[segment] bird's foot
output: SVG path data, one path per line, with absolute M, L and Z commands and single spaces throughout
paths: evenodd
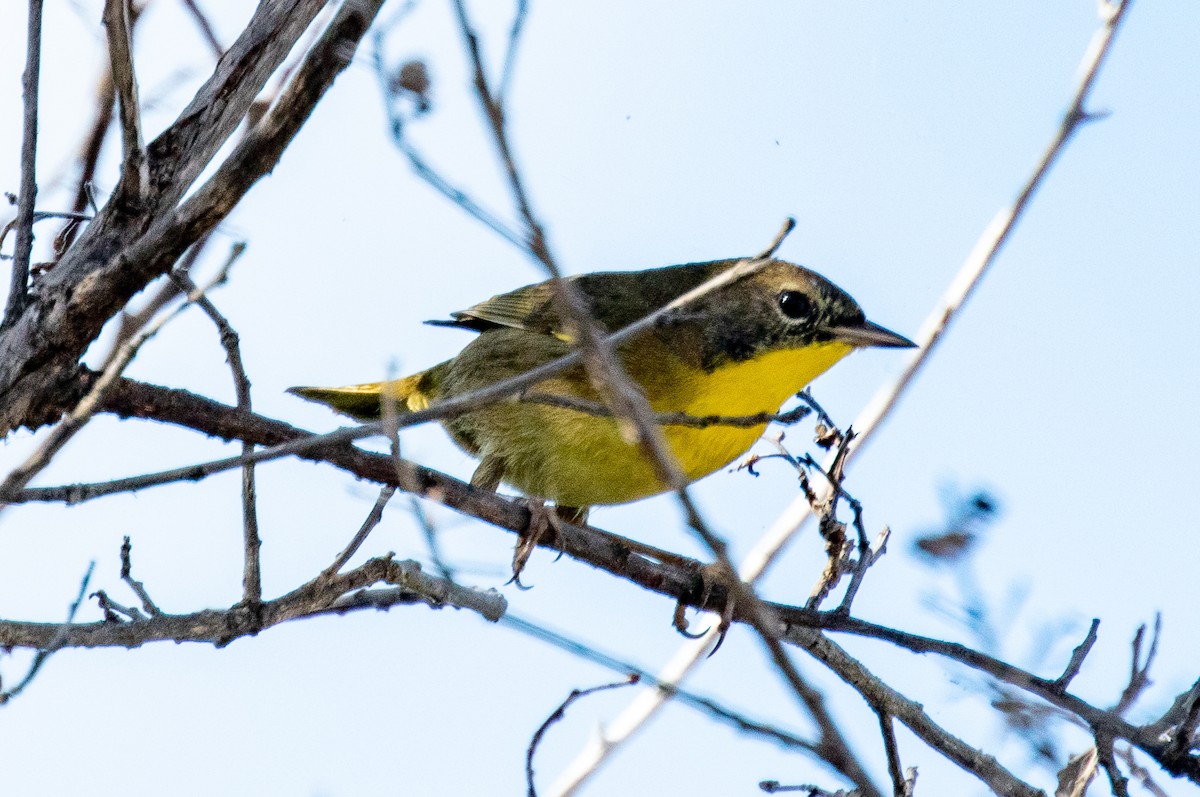
M 728 585 L 729 578 L 737 578 L 736 574 L 730 573 L 727 568 L 718 563 L 713 563 L 701 566 L 697 569 L 698 589 L 692 594 L 697 596 L 693 605 L 701 609 L 708 605 L 716 588 L 723 588 L 724 600 L 721 604 L 718 623 L 715 629 L 718 636 L 716 643 L 708 655 L 712 657 L 721 646 L 732 623 L 735 605 L 731 590 Z M 700 632 L 691 631 L 691 626 L 686 616 L 686 609 L 690 602 L 682 599 L 677 603 L 672 624 L 680 634 L 690 639 L 697 639 L 707 635 L 714 630 L 713 625 Z
M 563 523 L 577 524 L 586 522 L 588 512 L 587 508 L 559 506 L 549 507 L 543 499 L 524 498 L 519 500 L 530 512 L 529 524 L 520 535 L 514 550 L 512 565 L 512 575 L 509 582 L 524 590 L 530 588 L 520 582 L 520 576 L 533 552 L 538 547 L 546 540 L 547 535 L 551 535 L 551 543 L 559 550 L 558 557 L 563 556 L 565 539 L 562 527 Z

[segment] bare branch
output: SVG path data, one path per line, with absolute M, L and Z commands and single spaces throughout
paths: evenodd
M 1112 710 L 1118 714 L 1122 714 L 1130 708 L 1140 695 L 1150 684 L 1148 674 L 1157 654 L 1158 644 L 1161 633 L 1161 613 L 1156 613 L 1154 626 L 1150 645 L 1143 660 L 1142 651 L 1146 630 L 1145 624 L 1140 625 L 1131 644 L 1131 653 L 1130 676 L 1127 685 Z
M 537 729 L 532 737 L 526 753 L 526 780 L 528 797 L 536 797 L 536 789 L 534 783 L 533 761 L 536 750 L 544 736 L 551 726 L 564 718 L 566 710 L 572 703 L 584 697 L 601 692 L 636 685 L 639 681 L 639 677 L 635 674 L 619 682 L 610 683 L 584 689 L 574 689 Z
M 540 625 L 535 624 L 509 613 L 499 621 L 504 625 L 580 658 L 600 665 L 619 673 L 637 675 L 643 685 L 671 692 L 675 703 L 691 708 L 738 731 L 771 741 L 784 746 L 815 755 L 817 751 L 816 745 L 778 727 L 752 719 L 721 704 L 673 684 L 656 682 L 651 673 L 627 661 L 618 659 Z
M 353 556 L 365 541 L 370 532 L 381 522 L 384 508 L 394 494 L 396 487 L 389 485 L 383 488 L 372 509 L 358 531 L 350 542 L 328 567 L 322 572 L 321 577 L 326 578 L 331 578 L 337 574 Z
M 1109 777 L 1113 797 L 1129 797 L 1128 786 L 1128 780 L 1121 771 L 1115 759 L 1112 738 L 1098 734 L 1095 747 L 1097 759 Z
M 37 191 L 36 160 L 42 16 L 43 0 L 29 0 L 28 4 L 26 65 L 22 80 L 23 96 L 23 131 L 21 157 L 21 179 L 18 206 L 16 250 L 12 268 L 9 294 L 3 319 L 0 323 L 0 331 L 10 328 L 24 311 L 27 297 L 33 238 L 33 225 Z
M 242 468 L 243 534 L 243 601 L 250 607 L 257 606 L 262 596 L 260 556 L 261 540 L 258 531 L 254 464 L 248 461 Z M 206 295 L 201 293 L 195 302 L 216 327 L 232 373 L 238 411 L 251 412 L 250 384 L 241 356 L 238 334 Z M 223 280 L 233 265 L 245 250 L 245 242 L 238 242 L 232 247 L 226 262 L 220 270 L 218 279 Z M 170 275 L 172 280 L 189 295 L 195 294 L 196 286 L 186 271 L 178 270 Z M 252 443 L 243 442 L 242 449 L 243 457 L 255 451 Z
M 149 595 L 142 582 L 134 579 L 132 575 L 131 552 L 132 548 L 130 536 L 124 536 L 120 552 L 121 564 L 120 576 L 139 599 L 145 612 L 152 617 L 161 615 L 163 613 Z
M 1075 648 L 1063 674 L 1054 682 L 1054 687 L 1065 691 L 1071 681 L 1079 672 L 1086 657 L 1091 650 L 1098 638 L 1098 630 L 1100 622 L 1099 618 L 1094 618 L 1085 639 Z
M 121 374 L 133 359 L 142 346 L 201 294 L 195 293 L 188 296 L 188 301 L 146 328 L 115 351 L 100 377 L 75 407 L 51 432 L 41 445 L 26 461 L 11 472 L 0 485 L 0 512 L 6 504 L 3 497 L 16 494 L 24 488 L 34 476 L 46 467 L 61 448 L 80 430 L 87 424 Z
M 144 206 L 134 207 L 119 201 L 107 204 L 52 270 L 39 281 L 39 291 L 29 307 L 0 336 L 0 434 L 23 424 L 33 428 L 56 420 L 75 400 L 71 390 L 79 357 L 109 319 L 151 279 L 166 272 L 185 249 L 206 229 L 180 229 L 177 210 L 172 210 L 242 118 L 262 86 L 315 14 L 326 5 L 324 0 L 281 0 L 258 5 L 248 26 L 180 117 L 146 149 L 150 165 L 150 193 Z M 357 18 L 358 0 L 342 5 L 341 15 Z M 262 173 L 241 162 L 249 177 L 242 191 Z M 337 71 L 331 69 L 324 82 L 331 82 Z M 307 96 L 310 103 L 319 98 L 319 93 Z M 220 219 L 208 218 L 208 229 Z M 257 167 L 270 168 L 271 162 Z
M 131 20 L 130 0 L 106 0 L 103 21 L 106 27 L 112 77 L 118 101 L 122 132 L 122 175 L 118 193 L 125 193 L 128 200 L 140 204 L 144 202 L 149 188 L 149 168 L 141 125 L 137 83 L 132 55 Z
M 516 0 L 516 6 L 505 53 L 497 95 L 499 102 L 503 104 L 508 94 L 515 71 L 516 55 L 528 13 L 528 0 Z
M 422 573 L 418 562 L 398 562 L 388 558 L 373 558 L 359 567 L 328 579 L 318 578 L 287 594 L 261 604 L 259 622 L 246 626 L 244 607 L 241 603 L 226 610 L 205 610 L 189 614 L 164 614 L 127 622 L 104 621 L 93 623 L 65 624 L 0 621 L 0 641 L 14 647 L 53 648 L 70 647 L 137 647 L 153 641 L 202 642 L 223 646 L 241 636 L 252 634 L 287 621 L 333 613 L 344 613 L 366 608 L 386 608 L 399 604 L 424 603 L 433 608 L 451 607 L 473 611 L 495 623 L 506 611 L 506 600 L 496 590 L 479 590 L 461 586 Z M 390 592 L 384 600 L 357 592 L 379 581 L 403 588 L 401 593 Z
M 225 50 L 218 39 L 207 15 L 199 6 L 197 0 L 182 0 L 183 4 L 193 18 L 201 32 L 202 36 L 211 49 L 215 59 L 219 60 L 224 54 Z
M 1126 747 L 1117 752 L 1129 768 L 1132 776 L 1136 778 L 1141 786 L 1153 797 L 1169 797 L 1165 791 L 1155 782 L 1149 771 L 1138 763 L 1132 748 Z
M 787 635 L 788 639 L 804 648 L 862 695 L 875 710 L 894 716 L 931 747 L 974 776 L 998 794 L 1020 797 L 1045 797 L 1043 792 L 1022 781 L 1006 769 L 993 757 L 973 748 L 935 723 L 918 704 L 887 685 L 819 631 L 811 628 L 793 628 Z
M 884 745 L 887 761 L 889 775 L 892 781 L 894 797 L 909 797 L 909 792 L 906 786 L 906 780 L 900 757 L 891 715 L 885 711 L 877 710 L 881 735 Z
M 0 691 L 0 706 L 4 705 L 21 694 L 35 678 L 51 655 L 68 644 L 70 628 L 87 592 L 88 586 L 96 563 L 91 562 L 81 580 L 78 594 L 68 610 L 67 617 L 63 624 L 48 626 L 52 629 L 57 629 L 54 634 L 46 639 L 44 644 L 35 646 L 38 650 L 30 667 L 25 676 L 12 689 Z

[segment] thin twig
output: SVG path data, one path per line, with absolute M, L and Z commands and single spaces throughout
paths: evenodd
M 661 426 L 681 426 L 695 428 L 708 428 L 714 426 L 753 427 L 771 423 L 786 425 L 794 424 L 810 415 L 812 411 L 808 406 L 799 406 L 786 412 L 778 413 L 759 413 L 741 416 L 712 415 L 696 416 L 684 412 L 652 413 L 653 422 Z M 573 410 L 599 417 L 614 417 L 613 411 L 604 404 L 585 400 L 566 395 L 524 392 L 519 397 L 520 401 Z
M 517 52 L 528 14 L 528 0 L 516 0 L 516 5 L 502 68 L 497 94 L 497 98 L 502 105 L 506 101 L 515 71 L 515 65 Z
M 248 461 L 242 468 L 243 546 L 243 599 L 247 606 L 254 606 L 261 602 L 262 594 L 260 555 L 261 539 L 258 530 L 254 463 Z M 232 374 L 238 411 L 251 412 L 251 384 L 245 370 L 240 351 L 239 335 L 204 292 L 200 293 L 195 303 L 215 325 Z M 233 245 L 225 263 L 219 271 L 217 280 L 223 282 L 234 264 L 245 251 L 246 245 L 243 241 Z M 181 269 L 171 273 L 171 279 L 188 296 L 196 294 L 197 289 L 188 272 Z M 243 441 L 242 446 L 243 457 L 253 454 L 254 444 Z
M 321 573 L 321 578 L 331 578 L 339 572 L 358 550 L 375 527 L 381 522 L 384 509 L 387 504 L 395 493 L 396 487 L 389 485 L 383 488 L 367 517 L 355 535 L 343 550 L 327 568 Z
M 880 725 L 880 731 L 886 755 L 889 775 L 893 785 L 893 797 L 906 797 L 906 782 L 894 729 L 891 715 L 882 709 L 876 709 Z
M 46 467 L 61 448 L 81 429 L 87 424 L 122 372 L 129 364 L 142 346 L 202 293 L 191 293 L 187 301 L 149 326 L 114 352 L 100 377 L 89 391 L 50 433 L 39 448 L 33 452 L 27 460 L 12 471 L 0 485 L 0 512 L 8 503 L 4 497 L 18 494 L 35 475 Z
M 67 219 L 73 222 L 91 220 L 93 216 L 87 213 L 67 211 L 34 211 L 32 223 L 54 218 Z M 0 260 L 8 260 L 15 259 L 15 256 L 5 256 L 2 251 L 3 244 L 11 230 L 18 226 L 21 218 L 17 217 L 5 224 L 0 230 Z
M 580 699 L 596 693 L 636 685 L 639 681 L 638 675 L 634 674 L 621 681 L 601 685 L 584 689 L 574 689 L 537 729 L 532 737 L 526 753 L 526 780 L 528 797 L 536 797 L 536 789 L 534 783 L 533 759 L 537 748 L 550 727 L 564 718 L 566 710 L 571 704 Z
M 45 646 L 39 649 L 24 677 L 12 689 L 0 691 L 0 706 L 4 705 L 21 694 L 30 684 L 50 657 L 68 643 L 70 629 L 74 621 L 75 616 L 84 599 L 95 565 L 94 561 L 89 563 L 81 582 L 76 598 L 69 608 L 65 622 L 59 625 L 58 630 Z
M 106 0 L 103 20 L 106 28 L 112 76 L 118 101 L 122 133 L 122 173 L 120 190 L 127 198 L 140 204 L 144 200 L 149 187 L 149 169 L 140 117 L 138 90 L 132 55 L 130 0 Z
M 153 641 L 202 642 L 223 646 L 237 638 L 297 619 L 419 602 L 434 608 L 450 607 L 472 611 L 492 622 L 499 621 L 507 609 L 506 599 L 494 589 L 482 590 L 456 584 L 423 573 L 419 563 L 412 561 L 395 561 L 390 556 L 372 558 L 357 567 L 328 579 L 318 577 L 285 595 L 261 604 L 260 618 L 252 625 L 245 625 L 245 606 L 240 602 L 225 610 L 204 610 L 188 614 L 162 614 L 130 622 L 117 621 L 115 616 L 102 622 L 61 624 L 0 621 L 0 635 L 14 647 L 57 648 L 68 647 L 136 647 Z M 393 591 L 385 601 L 362 595 L 362 590 L 380 581 L 401 588 L 402 595 Z M 134 616 L 134 610 L 119 607 Z
M 391 77 L 386 69 L 383 54 L 384 31 L 389 26 L 385 26 L 374 36 L 372 62 L 384 100 L 384 104 L 389 120 L 389 127 L 394 146 L 407 158 L 415 174 L 469 215 L 496 233 L 511 244 L 524 250 L 526 246 L 523 237 L 508 224 L 442 175 L 428 163 L 406 136 L 407 120 L 399 105 L 400 97 L 391 87 Z
M 1053 684 L 1058 688 L 1064 691 L 1079 672 L 1087 656 L 1098 639 L 1098 630 L 1100 622 L 1099 618 L 1093 618 L 1089 630 L 1085 638 L 1073 651 L 1070 659 L 1063 673 Z
M 1139 764 L 1131 747 L 1126 747 L 1117 751 L 1117 755 L 1124 761 L 1129 768 L 1131 775 L 1136 778 L 1141 786 L 1154 797 L 1170 797 L 1167 793 L 1156 783 L 1148 770 Z
M 923 707 L 886 684 L 818 630 L 807 628 L 792 628 L 789 635 L 792 641 L 804 648 L 859 693 L 876 712 L 885 711 L 899 720 L 924 742 L 985 784 L 996 793 L 1016 797 L 1044 797 L 1044 793 L 1018 778 L 1004 767 L 993 757 L 976 749 L 940 726 L 924 711 Z
M 1108 776 L 1113 797 L 1129 797 L 1128 786 L 1128 779 L 1121 771 L 1115 759 L 1112 738 L 1107 736 L 1098 735 L 1096 739 L 1096 748 L 1098 760 Z
M 1150 645 L 1143 660 L 1142 651 L 1146 630 L 1145 624 L 1140 625 L 1131 644 L 1131 660 L 1129 681 L 1112 710 L 1118 714 L 1122 714 L 1130 708 L 1140 695 L 1150 684 L 1149 671 L 1156 657 L 1161 633 L 1162 613 L 1156 613 Z
M 17 240 L 11 275 L 9 294 L 3 319 L 0 323 L 0 331 L 9 328 L 23 311 L 26 303 L 32 252 L 34 212 L 37 192 L 36 159 L 42 16 L 42 0 L 28 0 L 26 67 L 23 76 L 23 134 L 22 138 L 20 195 L 18 201 Z
M 102 70 L 95 91 L 95 109 L 92 122 L 80 145 L 78 158 L 79 174 L 75 186 L 75 195 L 72 201 L 72 211 L 82 212 L 92 204 L 93 196 L 92 184 L 104 142 L 110 130 L 115 102 L 115 89 L 110 70 Z M 54 251 L 59 258 L 69 249 L 81 229 L 81 225 L 75 220 L 71 220 L 60 229 L 54 240 Z M 137 14 L 130 19 L 131 34 L 141 14 Z
M 409 503 L 409 508 L 421 529 L 427 545 L 431 562 L 438 572 L 440 576 L 452 581 L 456 579 L 455 569 L 448 562 L 443 554 L 439 538 L 439 532 L 425 510 L 421 501 L 414 496 L 410 496 Z
M 598 664 L 616 672 L 637 675 L 643 686 L 669 690 L 673 694 L 676 703 L 696 710 L 708 717 L 742 732 L 811 754 L 817 754 L 816 745 L 776 726 L 753 719 L 722 704 L 675 685 L 658 683 L 648 671 L 632 663 L 607 654 L 548 628 L 508 613 L 501 619 L 501 623 L 533 638 L 545 642 L 578 658 Z
M 206 42 L 209 46 L 214 56 L 218 60 L 223 56 L 225 51 L 217 37 L 214 29 L 207 15 L 199 6 L 196 0 L 182 0 L 183 4 L 193 18 Z
M 130 536 L 124 536 L 120 553 L 121 565 L 120 576 L 140 600 L 145 611 L 151 617 L 162 615 L 162 611 L 150 597 L 142 582 L 134 579 L 132 575 L 131 552 L 132 548 Z

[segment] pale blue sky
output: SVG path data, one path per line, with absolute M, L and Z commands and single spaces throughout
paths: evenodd
M 1099 643 L 1075 684 L 1082 697 L 1107 705 L 1123 688 L 1133 630 L 1162 610 L 1165 629 L 1152 689 L 1132 716 L 1143 719 L 1196 677 L 1200 422 L 1197 418 L 1200 275 L 1199 5 L 1143 0 L 1134 6 L 1091 103 L 1112 116 L 1081 130 L 952 333 L 849 478 L 871 529 L 893 528 L 892 551 L 869 577 L 856 606 L 864 618 L 958 639 L 963 633 L 922 607 L 930 591 L 949 587 L 908 553 L 913 537 L 940 521 L 945 485 L 990 488 L 1005 508 L 977 563 L 997 606 L 1016 588 L 1028 590 L 1005 640 L 1004 656 L 1056 675 L 1093 616 L 1103 619 Z M 781 255 L 819 270 L 852 293 L 877 323 L 913 335 L 994 213 L 1014 195 L 1059 122 L 1096 21 L 1094 2 L 1056 3 L 533 3 L 511 100 L 512 137 L 555 253 L 567 272 L 646 267 L 755 253 L 790 214 L 799 220 Z M 414 608 L 283 626 L 221 650 L 177 645 L 57 655 L 29 693 L 0 712 L 0 748 L 11 793 L 337 795 L 521 793 L 524 749 L 533 730 L 571 689 L 605 681 L 610 673 L 462 613 Z M 233 239 L 250 247 L 214 300 L 240 332 L 257 410 L 313 429 L 333 429 L 339 419 L 282 393 L 288 385 L 361 382 L 451 357 L 465 335 L 420 324 L 541 276 L 536 265 L 426 188 L 389 144 L 374 78 L 365 55 L 339 82 L 277 167 L 225 224 L 206 266 L 215 267 Z M 133 536 L 135 569 L 168 612 L 231 604 L 240 594 L 240 508 L 236 474 L 77 506 L 14 508 L 0 518 L 0 617 L 58 620 L 93 558 L 98 586 L 117 593 L 120 537 Z M 759 779 L 844 785 L 806 761 L 672 707 L 586 793 L 756 794 Z M 568 561 L 536 554 L 528 572 L 529 593 L 505 589 L 513 610 L 653 669 L 678 645 L 667 602 Z M 286 460 L 259 469 L 265 591 L 274 596 L 324 567 L 366 516 L 375 491 L 334 470 Z M 449 9 L 426 1 L 390 40 L 391 56 L 428 59 L 436 111 L 411 129 L 427 158 L 496 209 L 508 200 L 469 89 Z M 91 118 L 94 67 L 102 57 L 99 0 L 46 8 L 39 208 L 63 207 L 64 165 Z M 942 662 L 839 638 L 947 725 L 1044 788 L 1053 785 L 969 694 L 973 681 Z M 178 430 L 101 418 L 75 440 L 39 483 L 103 479 L 220 456 L 233 450 Z M 168 124 L 210 67 L 205 48 L 173 2 L 157 0 L 140 29 L 136 52 L 149 134 Z M 751 635 L 737 628 L 691 686 L 757 716 L 808 730 Z M 142 352 L 131 375 L 232 400 L 229 376 L 208 321 L 188 312 Z M 761 478 L 719 473 L 695 488 L 710 521 L 742 553 L 796 493 L 785 467 L 765 464 Z M 24 18 L 15 2 L 0 8 L 1 190 L 16 191 Z M 904 363 L 902 352 L 859 353 L 815 383 L 817 397 L 843 423 Z M 435 508 L 450 551 L 483 587 L 503 583 L 512 537 Z M 698 552 L 669 498 L 595 512 L 595 524 L 679 551 Z M 576 706 L 539 752 L 540 783 L 548 784 L 595 726 L 629 698 L 616 692 Z M 815 532 L 806 529 L 765 585 L 769 598 L 800 603 L 823 561 Z M 826 687 L 882 784 L 886 778 L 872 715 L 796 652 L 802 670 Z M 920 794 L 982 794 L 982 789 L 903 732 L 902 758 L 921 769 Z M 426 556 L 403 500 L 396 500 L 364 553 Z M 465 478 L 474 465 L 432 427 L 405 435 L 406 454 Z M 508 25 L 507 9 L 490 4 L 481 20 L 495 62 Z M 4 465 L 20 461 L 36 440 L 23 432 L 0 449 Z M 243 19 L 220 11 L 217 30 L 228 43 Z M 1041 633 L 1062 620 L 1072 632 L 1047 650 Z M 116 153 L 109 148 L 98 194 L 113 186 Z M 24 659 L 2 658 L 0 672 L 13 679 Z

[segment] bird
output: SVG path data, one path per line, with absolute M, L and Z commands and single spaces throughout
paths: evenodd
M 653 324 L 615 346 L 617 360 L 656 413 L 699 417 L 768 415 L 853 350 L 868 347 L 909 348 L 915 343 L 869 320 L 853 297 L 824 277 L 800 265 L 771 257 L 761 268 L 666 313 Z M 441 420 L 458 447 L 480 460 L 471 485 L 494 491 L 505 483 L 533 500 L 554 502 L 557 518 L 584 523 L 591 507 L 628 503 L 669 490 L 656 467 L 611 413 L 597 412 L 604 396 L 579 362 L 516 395 Z M 386 400 L 401 414 L 425 409 L 537 368 L 571 353 L 577 344 L 576 322 L 561 309 L 552 280 L 500 294 L 434 323 L 478 333 L 455 357 L 404 378 L 338 387 L 292 387 L 289 392 L 365 422 L 381 418 Z M 612 333 L 652 313 L 746 260 L 727 259 L 631 271 L 596 272 L 567 278 L 602 331 Z M 688 482 L 698 480 L 725 467 L 750 449 L 768 425 L 763 423 L 662 423 L 662 432 Z

